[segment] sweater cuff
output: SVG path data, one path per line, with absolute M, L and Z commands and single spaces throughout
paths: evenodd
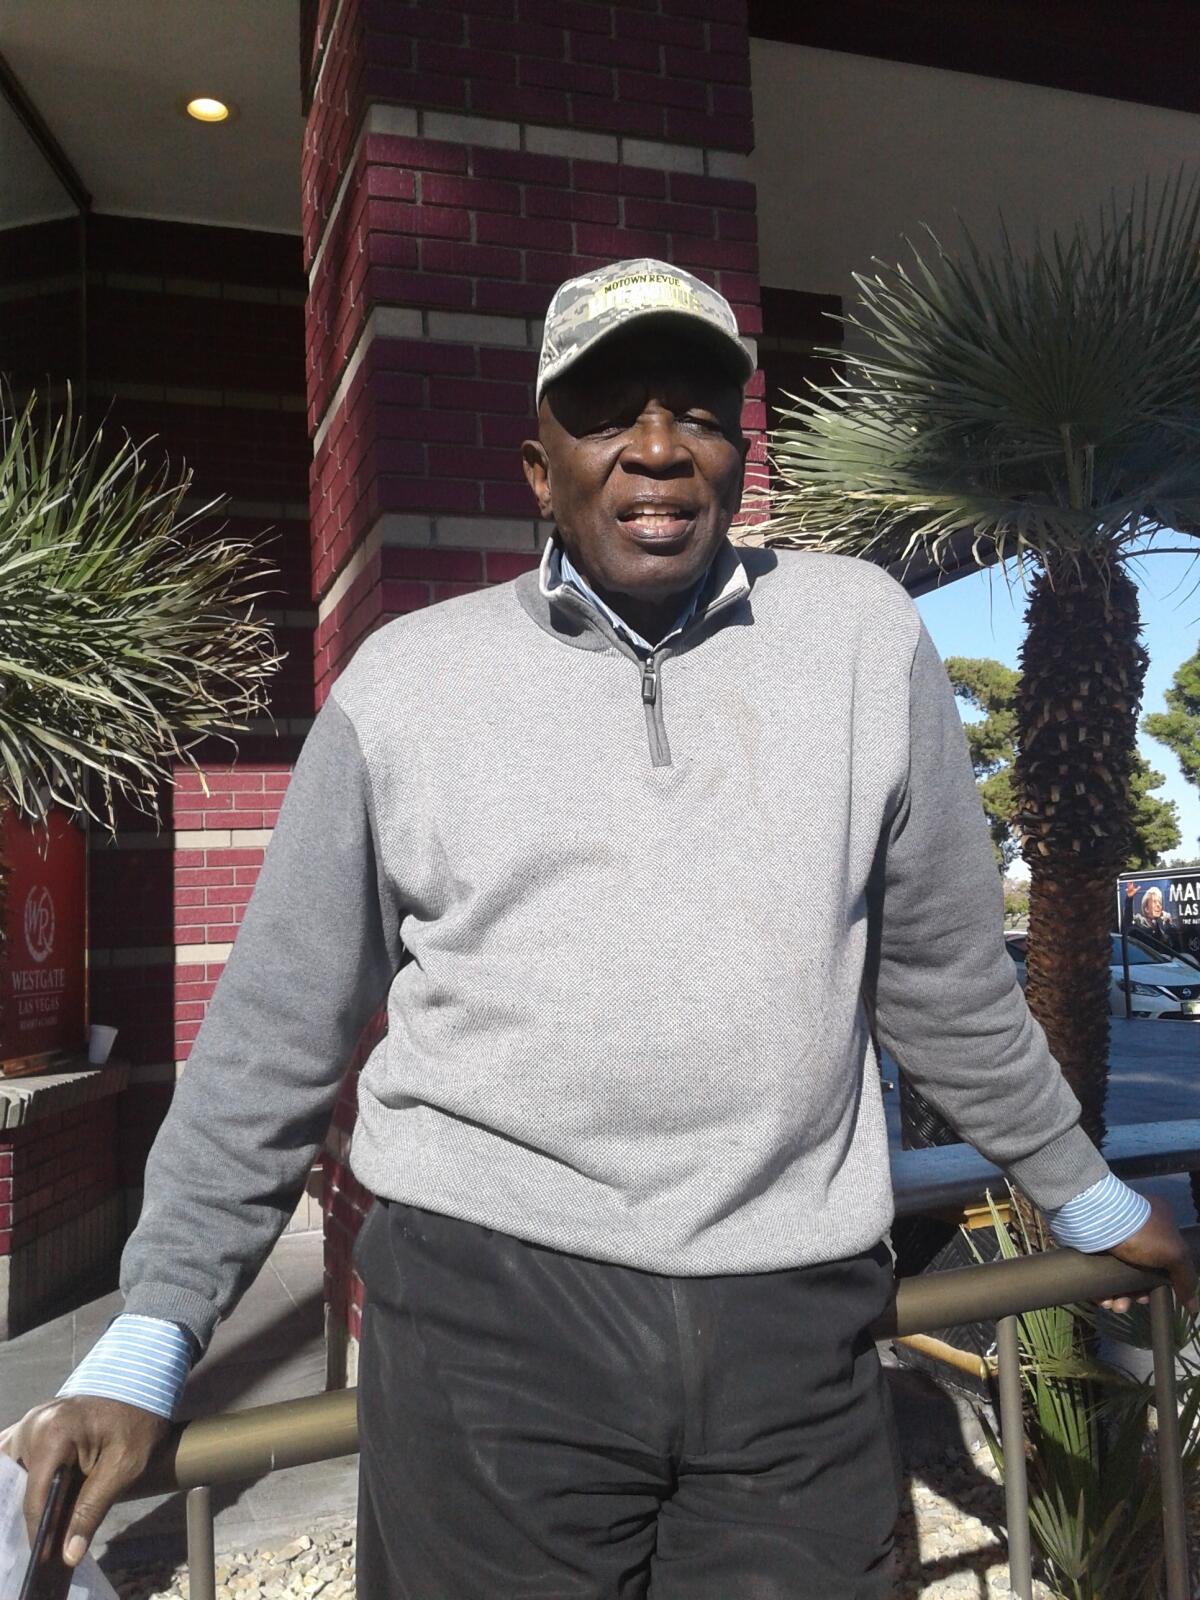
M 202 1353 L 208 1346 L 220 1317 L 215 1302 L 186 1288 L 164 1283 L 143 1282 L 133 1285 L 125 1295 L 125 1312 L 173 1322 L 182 1326 L 194 1339 L 197 1351 Z
M 1076 1125 L 1040 1149 L 1009 1164 L 1006 1173 L 1041 1211 L 1052 1214 L 1109 1175 L 1109 1168 L 1103 1157 L 1081 1128 Z

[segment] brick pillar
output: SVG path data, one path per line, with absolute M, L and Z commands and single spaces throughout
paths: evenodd
M 315 616 L 311 610 L 306 497 L 308 450 L 302 353 L 304 284 L 300 243 L 293 236 L 99 214 L 89 221 L 88 355 L 91 422 L 153 443 L 148 459 L 191 466 L 195 504 L 228 496 L 223 522 L 231 535 L 264 540 L 263 552 L 278 570 L 259 606 L 287 660 L 270 685 L 271 718 L 249 728 L 235 743 L 217 739 L 198 752 L 205 781 L 187 767 L 177 769 L 178 784 L 162 789 L 162 830 L 128 806 L 121 809 L 117 842 L 96 828 L 91 835 L 89 909 L 90 1019 L 118 1026 L 116 1055 L 131 1064 L 131 1079 L 118 1116 L 118 1182 L 129 1198 L 130 1222 L 139 1205 L 146 1152 L 165 1113 L 241 919 L 300 745 L 312 719 L 311 649 Z
M 7 1089 L 0 1083 L 0 1342 L 29 1329 L 82 1286 L 114 1272 L 124 1235 L 124 1205 L 118 1184 L 119 1106 L 128 1071 L 111 1067 L 102 1072 L 8 1081 Z
M 735 306 L 744 334 L 760 332 L 754 188 L 745 175 L 752 137 L 746 0 L 441 0 L 309 0 L 305 7 L 308 116 L 302 164 L 305 257 L 310 283 L 306 329 L 309 422 L 314 452 L 310 498 L 318 703 L 363 636 L 384 621 L 450 595 L 511 578 L 535 563 L 545 534 L 521 474 L 517 446 L 531 432 L 532 390 L 544 311 L 555 284 L 575 273 L 621 257 L 649 255 L 672 261 L 718 287 Z M 327 1177 L 334 1222 L 327 1231 L 331 1300 L 357 1332 L 345 1251 L 364 1198 L 336 1159 Z M 752 385 L 745 421 L 752 433 L 763 429 L 762 388 Z

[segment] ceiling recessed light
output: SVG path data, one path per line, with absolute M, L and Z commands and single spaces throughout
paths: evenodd
M 230 117 L 231 109 L 226 103 L 214 98 L 201 96 L 188 101 L 185 108 L 188 115 L 197 120 L 206 123 L 215 123 L 225 121 Z

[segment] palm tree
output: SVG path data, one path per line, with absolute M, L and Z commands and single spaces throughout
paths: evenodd
M 900 265 L 855 278 L 861 293 L 848 348 L 831 352 L 836 381 L 796 400 L 770 437 L 776 474 L 767 540 L 863 556 L 898 572 L 1000 562 L 1027 588 L 1015 776 L 1023 854 L 1031 870 L 1028 999 L 1084 1108 L 1084 1126 L 1102 1136 L 1108 1050 L 1108 955 L 1115 875 L 1130 854 L 1135 736 L 1145 667 L 1136 588 L 1124 569 L 1165 531 L 1200 534 L 1200 184 L 1181 175 L 1159 186 L 1143 183 L 1123 208 L 1114 200 L 1091 230 L 1080 224 L 1020 255 L 1005 229 L 995 253 L 986 254 L 967 231 L 956 254 L 937 243 Z
M 186 513 L 190 473 L 173 478 L 167 465 L 152 473 L 140 448 L 126 437 L 113 448 L 100 430 L 87 439 L 70 411 L 40 416 L 36 397 L 17 405 L 10 390 L 0 385 L 0 814 L 10 809 L 34 824 L 44 822 L 52 805 L 87 814 L 114 833 L 120 801 L 157 817 L 162 789 L 177 762 L 196 767 L 198 745 L 213 734 L 228 736 L 266 708 L 266 683 L 283 659 L 274 652 L 270 626 L 254 617 L 254 606 L 271 571 L 252 540 L 231 538 L 209 527 L 213 504 Z M 5 873 L 0 849 L 0 892 Z

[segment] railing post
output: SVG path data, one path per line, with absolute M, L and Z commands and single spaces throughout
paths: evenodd
M 1019 1600 L 1032 1600 L 1032 1574 L 1023 1412 L 1017 1318 L 1011 1314 L 996 1321 L 999 1403 L 1004 1472 L 1010 1589 Z
M 1191 1593 L 1181 1452 L 1182 1447 L 1175 1379 L 1175 1354 L 1173 1334 L 1173 1295 L 1169 1285 L 1161 1285 L 1150 1292 L 1150 1310 L 1157 1426 L 1157 1448 L 1163 1511 L 1166 1592 L 1167 1600 L 1189 1600 Z
M 216 1600 L 214 1529 L 210 1486 L 203 1485 L 189 1489 L 186 1499 L 187 1543 L 190 1600 Z

